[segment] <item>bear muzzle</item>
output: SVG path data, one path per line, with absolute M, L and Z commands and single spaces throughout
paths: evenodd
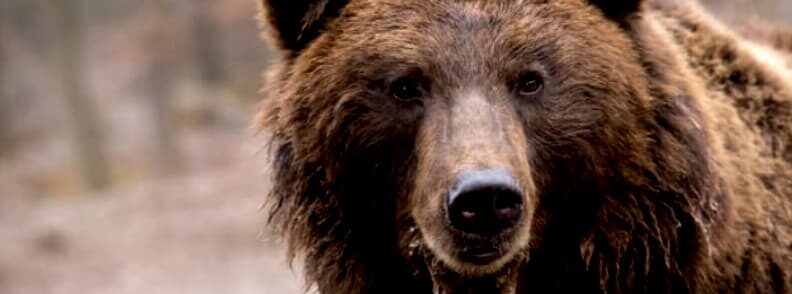
M 492 239 L 503 233 L 514 229 L 523 216 L 524 204 L 522 191 L 513 176 L 506 169 L 500 168 L 497 169 L 471 170 L 462 172 L 453 186 L 449 191 L 446 204 L 447 218 L 451 229 L 466 234 L 474 235 L 478 239 Z M 505 252 L 496 246 L 487 245 L 491 242 L 482 242 L 479 244 L 459 251 L 458 258 L 473 264 L 484 265 L 494 261 L 501 257 Z
M 467 233 L 485 236 L 494 235 L 514 227 L 522 217 L 524 206 L 523 196 L 520 188 L 514 179 L 506 169 L 488 169 L 484 170 L 466 171 L 461 173 L 457 181 L 448 193 L 446 205 L 447 215 L 450 225 L 455 229 Z

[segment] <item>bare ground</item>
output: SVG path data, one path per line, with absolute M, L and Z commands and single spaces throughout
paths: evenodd
M 72 293 L 302 293 L 298 277 L 288 267 L 278 244 L 262 230 L 265 217 L 260 207 L 267 184 L 262 173 L 253 171 L 248 167 L 235 167 L 168 180 L 156 181 L 78 199 L 44 200 L 34 205 L 0 205 L 0 294 Z

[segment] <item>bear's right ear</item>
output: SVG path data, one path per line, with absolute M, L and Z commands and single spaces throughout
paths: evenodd
M 590 3 L 602 10 L 605 15 L 610 18 L 616 21 L 620 21 L 630 15 L 640 11 L 643 0 L 589 0 Z
M 282 49 L 296 53 L 304 49 L 315 38 L 319 35 L 327 21 L 339 14 L 341 9 L 345 6 L 348 0 L 261 0 L 262 18 L 266 23 L 268 31 L 278 47 Z

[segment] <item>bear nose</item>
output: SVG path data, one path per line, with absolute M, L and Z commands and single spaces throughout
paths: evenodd
M 492 235 L 513 227 L 517 224 L 522 215 L 524 202 L 521 190 L 509 172 L 504 169 L 488 169 L 490 170 L 468 171 L 461 173 L 456 183 L 449 192 L 447 204 L 447 211 L 449 220 L 452 227 L 464 232 L 482 235 Z

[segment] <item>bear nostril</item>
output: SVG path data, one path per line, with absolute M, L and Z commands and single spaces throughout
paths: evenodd
M 522 211 L 523 204 L 521 195 L 517 194 L 512 191 L 502 191 L 496 195 L 495 200 L 495 208 L 496 216 L 501 219 L 508 220 L 519 218 Z
M 473 219 L 476 215 L 474 211 L 466 210 L 464 210 L 459 213 L 461 213 L 461 217 L 465 219 Z
M 447 209 L 448 217 L 452 227 L 464 232 L 484 235 L 497 233 L 515 226 L 521 218 L 523 209 L 523 196 L 514 180 L 507 171 L 501 169 L 464 172 L 448 195 Z

